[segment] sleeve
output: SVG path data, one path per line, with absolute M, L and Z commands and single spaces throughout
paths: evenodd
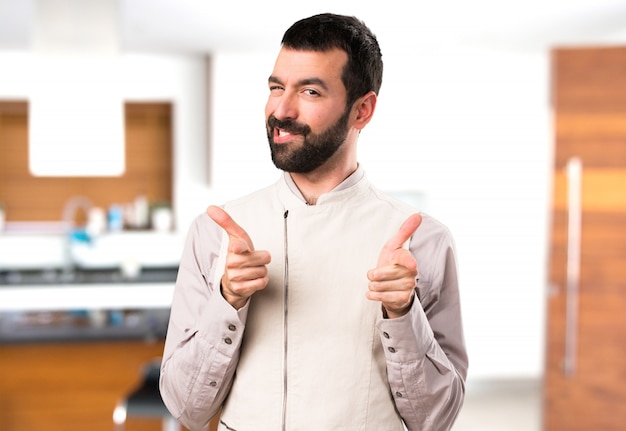
M 161 369 L 160 388 L 163 401 L 174 417 L 191 430 L 203 429 L 218 411 L 230 388 L 239 357 L 239 351 L 247 314 L 247 306 L 237 311 L 226 302 L 214 282 L 216 275 L 222 239 L 222 230 L 205 214 L 198 217 L 191 226 L 182 255 L 173 298 Z
M 458 283 L 455 245 L 447 229 L 430 218 L 426 218 L 410 242 L 410 249 L 417 261 L 419 272 L 416 293 L 418 299 L 406 315 L 396 319 L 380 319 L 378 326 L 387 361 L 387 371 L 391 392 L 397 408 L 409 431 L 446 431 L 450 430 L 463 404 L 468 363 L 463 333 Z

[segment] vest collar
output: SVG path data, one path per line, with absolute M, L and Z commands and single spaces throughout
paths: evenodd
M 318 197 L 317 202 L 315 206 L 337 202 L 344 202 L 350 196 L 355 196 L 366 190 L 369 184 L 363 168 L 359 164 L 356 170 L 347 178 L 330 192 L 325 193 Z M 289 173 L 284 172 L 282 178 L 279 182 L 281 191 L 280 194 L 281 200 L 292 205 L 307 205 L 305 198 L 300 191 Z

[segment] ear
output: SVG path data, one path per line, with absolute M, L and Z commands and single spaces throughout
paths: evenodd
M 354 122 L 354 127 L 359 130 L 363 129 L 369 122 L 372 118 L 374 113 L 377 101 L 377 95 L 372 90 L 365 95 L 358 99 L 357 100 L 354 105 L 354 108 L 356 115 Z

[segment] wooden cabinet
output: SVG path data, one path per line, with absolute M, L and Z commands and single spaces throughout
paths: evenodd
M 156 358 L 160 358 L 163 352 L 164 342 L 120 341 L 95 341 L 87 342 L 0 344 L 0 431 L 110 431 L 114 430 L 113 411 L 119 400 L 139 386 L 145 365 Z M 129 417 L 126 422 L 125 431 L 162 431 L 162 421 L 158 419 Z M 219 418 L 214 418 L 207 431 L 216 431 Z M 188 431 L 184 426 L 180 431 Z
M 0 430 L 5 431 L 109 431 L 113 429 L 112 414 L 117 402 L 139 384 L 144 363 L 162 355 L 163 342 L 151 343 L 125 341 L 121 342 L 85 342 L 18 344 L 0 345 Z M 128 419 L 127 431 L 160 430 L 161 421 Z
M 604 48 L 558 49 L 553 52 L 553 89 L 555 148 L 552 217 L 550 248 L 547 351 L 544 399 L 544 431 L 620 431 L 626 428 L 626 300 L 626 47 Z

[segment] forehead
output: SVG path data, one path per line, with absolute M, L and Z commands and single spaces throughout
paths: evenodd
M 288 49 L 283 47 L 279 52 L 272 73 L 272 77 L 286 83 L 290 81 L 298 82 L 314 78 L 323 80 L 330 85 L 334 83 L 343 85 L 341 79 L 343 69 L 348 59 L 347 54 L 342 50 L 338 48 L 323 52 L 298 50 Z

